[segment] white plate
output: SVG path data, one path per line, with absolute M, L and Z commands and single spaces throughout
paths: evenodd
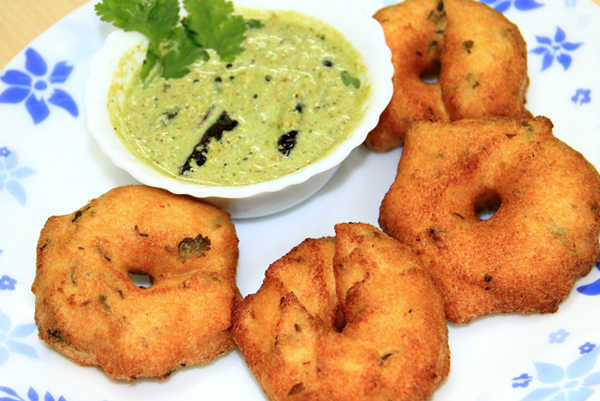
M 82 100 L 88 60 L 97 51 L 112 28 L 97 19 L 92 4 L 87 4 L 58 23 L 29 45 L 0 74 L 0 101 L 12 98 L 16 103 L 0 103 L 0 370 L 0 399 L 13 400 L 112 400 L 265 400 L 263 393 L 237 350 L 207 365 L 178 370 L 167 381 L 141 380 L 130 383 L 113 381 L 99 368 L 80 368 L 38 340 L 33 322 L 34 298 L 29 290 L 35 273 L 35 247 L 41 227 L 49 216 L 70 213 L 113 187 L 136 182 L 105 157 L 85 129 Z M 589 276 L 578 281 L 569 298 L 561 305 L 558 313 L 551 315 L 500 315 L 481 318 L 468 325 L 450 327 L 451 373 L 431 399 L 448 401 L 567 400 L 600 400 L 600 294 L 600 270 L 595 267 Z M 529 69 L 531 81 L 527 104 L 533 113 L 546 115 L 555 122 L 555 134 L 600 167 L 600 9 L 589 0 L 488 0 L 496 7 L 505 4 L 507 17 L 519 25 L 529 46 Z M 236 221 L 240 244 L 238 284 L 244 296 L 259 289 L 267 266 L 306 238 L 333 235 L 334 223 L 356 221 L 377 224 L 379 204 L 393 180 L 401 151 L 375 155 L 362 147 L 355 150 L 342 165 L 333 179 L 312 198 L 285 212 L 262 218 Z M 44 98 L 49 114 L 35 123 L 26 106 L 32 90 L 26 84 L 29 75 L 36 98 Z M 360 0 L 369 15 L 387 3 L 379 0 Z M 37 53 L 44 62 L 46 70 L 29 65 Z M 7 74 L 22 85 L 5 83 Z M 68 107 L 70 97 L 75 107 Z

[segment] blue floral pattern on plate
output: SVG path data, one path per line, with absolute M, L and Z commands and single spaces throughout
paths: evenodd
M 18 395 L 18 393 L 11 388 L 3 386 L 0 386 L 0 390 L 10 397 L 4 397 L 0 398 L 1 401 L 28 401 L 26 400 L 33 401 L 39 401 L 40 397 L 34 388 L 30 387 L 27 394 L 27 400 L 24 399 Z M 44 397 L 44 401 L 55 401 L 54 396 L 47 391 Z M 67 401 L 62 395 L 56 401 Z
M 6 290 L 11 291 L 15 289 L 15 285 L 17 282 L 17 280 L 12 278 L 11 277 L 7 275 L 3 275 L 0 279 L 0 290 Z
M 570 335 L 565 329 L 561 328 L 556 332 L 550 334 L 549 337 L 549 343 L 551 344 L 555 343 L 560 344 L 564 342 L 566 338 Z
M 534 379 L 526 373 L 524 373 L 519 376 L 512 379 L 512 387 L 515 388 L 520 387 L 524 387 L 522 388 L 528 387 L 529 383 Z
M 587 342 L 579 348 L 581 356 L 565 368 L 554 364 L 539 362 L 534 362 L 537 375 L 537 380 L 543 385 L 529 392 L 521 401 L 540 401 L 550 399 L 553 401 L 583 401 L 589 399 L 595 392 L 594 386 L 600 385 L 600 371 L 591 373 L 595 366 L 600 350 L 593 344 Z
M 527 11 L 535 9 L 544 5 L 545 4 L 537 2 L 534 0 L 479 0 L 482 2 L 492 7 L 501 12 L 506 12 L 512 5 L 518 10 L 523 11 Z
M 600 277 L 599 279 L 589 284 L 577 287 L 577 291 L 582 294 L 590 296 L 593 296 L 600 295 Z M 600 272 L 600 262 L 596 264 L 596 270 L 597 268 Z
M 53 87 L 53 91 L 47 99 L 49 103 L 62 108 L 69 112 L 72 116 L 77 117 L 79 113 L 76 103 L 68 93 L 53 85 L 65 83 L 74 68 L 65 61 L 58 62 L 54 67 L 50 75 L 46 77 L 48 68 L 45 61 L 38 52 L 31 48 L 25 51 L 26 60 L 25 65 L 26 72 L 18 70 L 8 70 L 0 77 L 0 81 L 10 86 L 0 94 L 0 103 L 9 103 L 14 104 L 25 101 L 25 106 L 35 124 L 42 122 L 49 116 L 50 112 L 44 98 L 47 94 L 49 87 Z
M 0 149 L 0 191 L 6 189 L 12 196 L 16 198 L 21 205 L 25 205 L 27 198 L 25 189 L 20 181 L 35 173 L 35 170 L 29 167 L 18 167 L 19 160 L 16 152 L 8 150 L 5 146 Z
M 575 95 L 570 99 L 573 103 L 581 105 L 585 103 L 590 103 L 591 101 L 591 89 L 587 89 L 579 88 L 578 90 L 577 88 Z
M 563 67 L 565 71 L 568 70 L 572 62 L 572 56 L 568 53 L 578 49 L 583 43 L 575 43 L 566 41 L 566 36 L 565 32 L 562 28 L 557 27 L 553 39 L 545 36 L 535 36 L 539 46 L 530 51 L 539 55 L 543 55 L 542 71 L 552 66 L 553 62 L 555 58 Z
M 30 335 L 35 332 L 36 327 L 34 323 L 30 324 L 20 324 L 13 328 L 11 320 L 6 314 L 0 311 L 0 366 L 8 361 L 10 352 L 26 356 L 32 358 L 39 358 L 39 357 L 36 351 L 32 346 L 16 340 L 17 339 L 21 339 Z
M 577 3 L 577 0 L 565 0 L 565 6 L 568 8 L 572 8 L 576 7 Z

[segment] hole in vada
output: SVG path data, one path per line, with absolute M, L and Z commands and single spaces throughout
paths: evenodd
M 439 76 L 441 69 L 441 63 L 437 60 L 430 65 L 421 72 L 420 77 L 421 81 L 428 84 L 432 84 L 438 82 Z
M 131 280 L 137 287 L 142 288 L 149 288 L 152 284 L 150 276 L 146 275 L 140 275 L 132 273 L 128 273 Z
M 475 212 L 477 216 L 480 220 L 488 220 L 497 212 L 501 205 L 501 200 L 499 194 L 493 189 L 486 188 L 476 197 L 475 204 Z

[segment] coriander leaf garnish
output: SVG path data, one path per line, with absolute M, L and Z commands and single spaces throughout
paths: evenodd
M 143 63 L 142 69 L 140 74 L 142 81 L 146 82 L 147 78 L 153 70 L 155 72 L 160 72 L 156 67 L 158 59 L 154 52 L 149 48 L 146 53 L 146 57 Z M 152 80 L 156 73 L 148 80 L 148 82 Z
M 189 71 L 189 66 L 199 60 L 208 60 L 206 49 L 214 49 L 222 61 L 229 62 L 245 50 L 240 46 L 245 37 L 246 25 L 242 17 L 233 14 L 233 4 L 225 0 L 184 0 L 184 6 L 189 16 L 180 22 L 180 9 L 178 0 L 103 0 L 94 7 L 102 21 L 109 22 L 126 31 L 137 31 L 148 37 L 149 43 L 141 74 L 142 80 L 147 83 L 159 75 L 166 79 L 184 77 Z
M 184 5 L 189 14 L 186 21 L 185 27 L 194 34 L 194 37 L 199 45 L 208 48 L 214 49 L 223 61 L 232 61 L 236 56 L 245 50 L 240 46 L 244 39 L 244 35 L 246 28 L 245 20 L 240 15 L 233 15 L 233 3 L 220 0 L 184 0 Z
M 143 34 L 152 42 L 159 42 L 163 39 L 169 39 L 172 33 L 172 29 L 179 23 L 179 5 L 178 0 L 151 0 L 147 1 L 135 0 L 105 0 L 95 5 L 96 13 L 100 16 L 102 21 L 111 22 L 116 26 L 126 31 L 136 31 Z
M 341 78 L 344 85 L 348 86 L 352 85 L 355 89 L 359 89 L 361 83 L 359 79 L 352 76 L 348 71 L 344 70 L 341 74 Z
M 183 27 L 179 27 L 174 31 L 175 46 L 163 56 L 163 77 L 176 78 L 180 78 L 189 73 L 189 66 L 198 60 L 208 60 L 208 55 L 205 50 L 195 44 L 193 40 L 191 40 Z

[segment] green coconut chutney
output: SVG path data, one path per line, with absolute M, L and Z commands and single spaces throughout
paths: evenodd
M 205 185 L 245 185 L 277 178 L 300 169 L 320 159 L 345 139 L 362 116 L 363 105 L 370 92 L 369 84 L 365 80 L 365 68 L 359 54 L 335 29 L 308 16 L 295 12 L 244 10 L 243 14 L 248 23 L 243 53 L 230 63 L 223 62 L 212 52 L 209 61 L 195 63 L 189 74 L 182 78 L 165 80 L 158 77 L 145 86 L 138 73 L 128 85 L 113 84 L 109 96 L 112 123 L 126 145 L 136 156 L 167 175 Z

